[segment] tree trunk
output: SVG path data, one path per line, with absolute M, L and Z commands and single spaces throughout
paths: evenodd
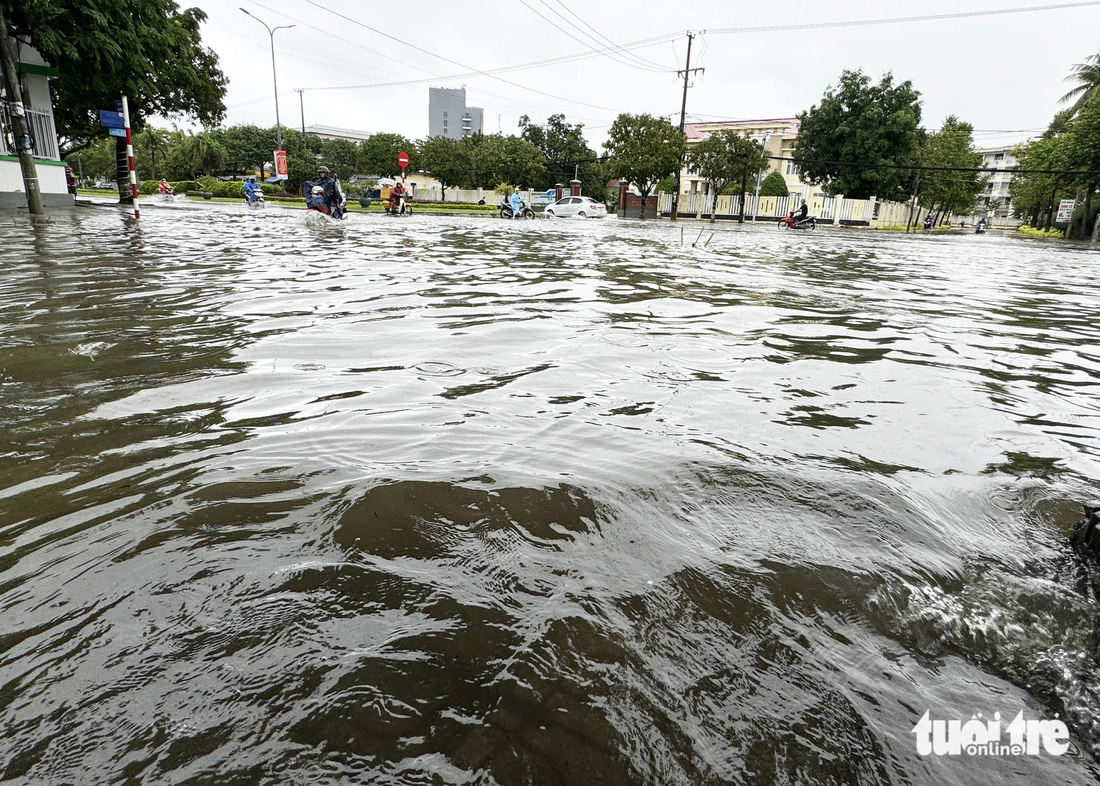
M 1082 239 L 1091 239 L 1092 235 L 1091 228 L 1089 223 L 1091 207 L 1091 202 L 1092 194 L 1096 187 L 1096 183 L 1092 182 L 1087 185 L 1085 196 L 1084 210 L 1082 218 Z
M 116 182 L 119 194 L 119 204 L 132 205 L 133 201 L 129 178 L 129 168 L 126 141 L 124 137 L 115 137 L 116 143 Z
M 645 218 L 645 212 L 646 204 L 648 193 L 644 191 L 641 194 L 641 210 L 640 217 L 643 221 Z

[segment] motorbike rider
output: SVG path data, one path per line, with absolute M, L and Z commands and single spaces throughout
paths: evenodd
M 338 183 L 331 177 L 329 168 L 325 166 L 319 166 L 317 170 L 318 179 L 314 182 L 316 186 L 322 186 L 325 198 L 325 204 L 328 209 L 328 213 L 334 218 L 341 218 L 346 205 L 346 200 L 339 187 Z
M 171 195 L 175 192 L 172 187 L 165 178 L 161 178 L 160 182 L 158 184 L 158 190 L 161 195 Z
M 519 216 L 523 207 L 524 202 L 520 193 L 518 186 L 515 186 L 512 194 L 510 197 L 510 206 L 512 211 L 513 217 Z
M 805 220 L 808 215 L 808 207 L 806 201 L 803 199 L 799 208 L 789 214 L 794 221 L 799 223 Z
M 309 194 L 306 199 L 307 209 L 312 209 L 327 215 L 330 213 L 324 187 L 318 184 L 312 186 L 309 190 Z
M 407 197 L 407 193 L 402 182 L 398 180 L 391 191 L 390 199 L 391 205 L 391 210 L 396 213 L 400 207 L 400 199 Z
M 248 176 L 243 186 L 243 190 L 246 200 L 250 203 L 255 202 L 258 197 L 262 194 L 262 188 L 256 181 L 255 176 Z

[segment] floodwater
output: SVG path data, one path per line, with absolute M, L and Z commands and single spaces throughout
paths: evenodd
M 147 205 L 139 225 L 115 208 L 82 208 L 39 226 L 9 216 L 0 231 L 0 782 L 35 784 L 983 784 L 1079 784 L 1097 780 L 1100 724 L 1095 601 L 1078 589 L 1065 537 L 1084 503 L 1100 496 L 1100 292 L 1094 251 L 993 234 L 940 237 L 690 223 L 352 215 L 340 228 L 313 230 L 291 209 Z M 931 721 L 1062 720 L 1071 734 L 1065 753 L 920 755 L 914 728 L 928 711 Z

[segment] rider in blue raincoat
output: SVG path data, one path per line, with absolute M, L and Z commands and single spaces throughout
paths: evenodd
M 257 197 L 262 194 L 262 188 L 256 181 L 255 177 L 250 176 L 246 180 L 242 187 L 246 200 L 250 203 L 256 201 Z
M 516 186 L 514 191 L 510 198 L 510 205 L 513 215 L 514 216 L 518 216 L 523 206 L 523 200 L 518 188 L 518 186 Z

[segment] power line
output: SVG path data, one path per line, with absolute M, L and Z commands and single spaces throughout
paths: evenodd
M 1092 0 L 1088 2 L 1069 3 L 1052 5 L 953 13 L 919 16 L 842 21 L 763 26 L 755 27 L 708 29 L 708 32 L 716 34 L 748 34 L 768 32 L 779 32 L 892 24 L 933 21 L 1024 13 L 1039 11 L 1059 10 L 1100 5 L 1100 0 Z
M 575 23 L 565 19 L 560 12 L 553 9 L 549 9 L 569 24 L 596 42 L 601 47 L 605 45 L 598 40 L 601 39 L 617 51 L 622 53 L 624 57 L 636 63 L 638 67 L 655 72 L 667 72 L 671 69 L 661 67 L 654 63 L 645 60 L 622 48 L 587 22 L 580 16 L 559 0 L 553 1 L 586 28 L 596 35 L 585 32 Z M 543 5 L 548 5 L 547 0 L 543 0 Z
M 332 10 L 313 0 L 303 0 L 308 4 L 325 11 L 344 20 L 420 52 L 464 68 L 469 69 L 480 75 L 487 76 L 510 85 L 558 100 L 580 105 L 609 112 L 614 110 L 551 94 L 507 80 L 493 74 L 483 71 L 435 53 L 386 33 L 339 12 Z
M 591 45 L 582 40 L 539 12 L 524 0 L 518 0 L 521 4 L 541 19 L 549 24 L 573 40 L 590 49 L 592 49 Z M 606 57 L 614 62 L 636 68 L 642 68 L 642 66 L 626 61 L 618 57 L 614 57 L 609 51 L 593 50 Z M 579 30 L 575 24 L 566 20 L 558 13 L 552 9 L 547 9 L 556 15 L 568 24 Z M 655 71 L 660 70 L 648 66 L 644 66 L 644 70 Z

